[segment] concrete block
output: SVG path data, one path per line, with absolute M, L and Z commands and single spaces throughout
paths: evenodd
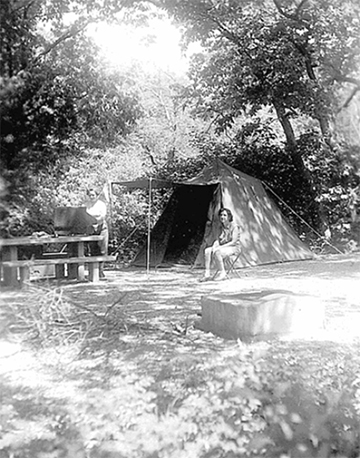
M 270 339 L 279 336 L 294 336 L 298 337 L 315 334 L 324 327 L 325 307 L 319 297 L 294 293 L 290 291 L 278 290 L 268 290 L 259 292 L 239 293 L 226 293 L 209 296 L 203 296 L 201 299 L 202 317 L 198 327 L 203 330 L 212 332 L 219 336 L 230 339 L 240 339 L 245 341 Z

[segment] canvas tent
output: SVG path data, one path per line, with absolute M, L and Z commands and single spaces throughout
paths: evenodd
M 238 267 L 312 258 L 312 254 L 287 223 L 277 206 L 268 196 L 261 182 L 227 165 L 218 159 L 209 166 L 204 168 L 197 176 L 184 182 L 173 184 L 174 189 L 169 201 L 143 247 L 138 253 L 133 262 L 134 266 L 158 266 L 162 264 L 188 264 L 200 267 L 204 265 L 203 250 L 206 244 L 211 243 L 219 229 L 218 211 L 222 207 L 228 208 L 233 212 L 235 222 L 240 226 L 242 253 L 238 261 Z

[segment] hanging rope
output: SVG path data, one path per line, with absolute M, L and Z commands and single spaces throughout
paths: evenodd
M 320 238 L 327 244 L 341 254 L 345 254 L 343 252 L 333 245 L 323 236 L 318 232 L 305 220 L 296 212 L 284 201 L 282 200 L 280 196 L 275 193 L 276 192 L 272 190 L 270 186 L 268 186 L 265 182 L 261 181 L 264 186 L 280 201 L 293 213 L 308 227 Z

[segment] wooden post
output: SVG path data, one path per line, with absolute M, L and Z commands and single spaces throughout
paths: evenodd
M 79 264 L 77 264 L 77 277 L 79 281 L 84 281 L 85 279 L 85 264 L 83 263 Z M 77 256 L 80 257 L 84 257 L 85 253 L 84 248 L 84 242 L 78 242 L 78 247 Z
M 29 266 L 22 266 L 24 267 L 20 267 L 20 284 L 22 287 L 25 282 L 30 280 L 30 270 Z
M 78 265 L 76 264 L 71 264 L 73 263 L 69 264 L 68 265 L 68 278 L 71 279 L 76 279 L 77 277 Z M 76 257 L 77 255 L 77 244 L 75 243 L 68 243 L 68 253 L 69 257 Z
M 3 270 L 4 280 L 4 284 L 7 286 L 17 286 L 18 284 L 18 279 L 17 268 L 15 267 L 4 267 Z M 4 246 L 3 249 L 3 257 L 4 261 L 16 261 L 18 258 L 18 254 L 17 247 L 15 246 Z
M 56 278 L 61 279 L 63 279 L 65 276 L 65 266 L 62 264 L 58 265 L 55 265 L 55 274 Z
M 89 263 L 89 275 L 90 281 L 95 282 L 99 282 L 99 262 L 91 262 L 93 263 Z

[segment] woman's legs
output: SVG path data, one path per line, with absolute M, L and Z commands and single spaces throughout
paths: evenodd
M 222 246 L 218 247 L 214 254 L 214 257 L 218 271 L 218 273 L 216 279 L 220 280 L 225 278 L 226 276 L 226 272 L 224 264 L 224 258 L 228 257 L 239 252 L 239 248 L 237 246 L 233 246 L 221 247 Z
M 205 274 L 202 280 L 203 281 L 211 278 L 211 263 L 213 256 L 215 261 L 217 272 L 216 279 L 219 280 L 226 278 L 226 272 L 224 264 L 224 258 L 231 256 L 231 255 L 239 253 L 240 248 L 236 246 L 229 246 L 223 247 L 217 244 L 206 248 L 205 248 L 204 252 L 205 264 Z
M 224 265 L 223 255 L 224 249 L 218 248 L 218 250 L 214 253 L 214 257 L 217 269 L 218 270 L 217 277 L 221 279 L 226 277 L 226 273 Z
M 204 254 L 205 260 L 205 277 L 208 278 L 210 277 L 211 273 L 211 260 L 212 256 L 213 248 L 212 246 L 205 248 Z

